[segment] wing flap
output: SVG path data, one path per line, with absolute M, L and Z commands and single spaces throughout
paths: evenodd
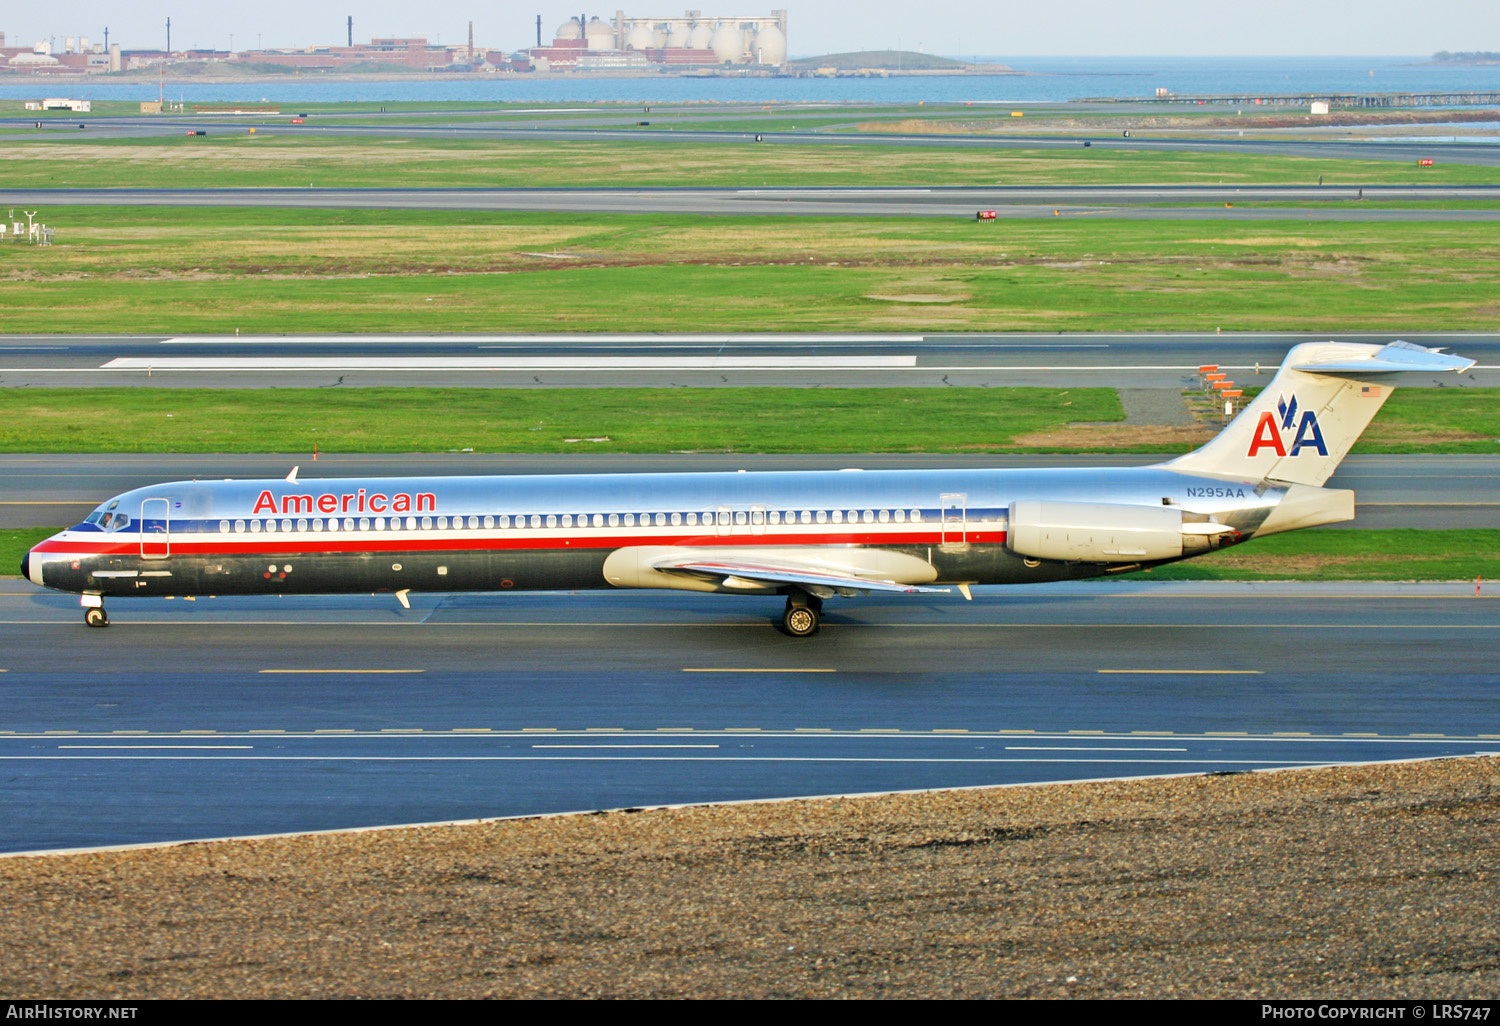
M 750 588 L 770 586 L 797 585 L 815 588 L 901 593 L 949 593 L 952 589 L 918 585 L 862 576 L 844 570 L 789 561 L 769 561 L 730 559 L 717 559 L 709 557 L 678 557 L 654 562 L 651 566 L 660 572 L 691 575 L 715 579 L 727 587 Z

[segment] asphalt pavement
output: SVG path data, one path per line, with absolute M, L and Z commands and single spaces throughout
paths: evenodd
M 775 600 L 649 592 L 414 595 L 411 611 L 384 597 L 117 601 L 109 630 L 84 628 L 74 599 L 13 581 L 0 586 L 0 684 L 7 698 L 0 739 L 7 797 L 0 849 L 14 851 L 675 803 L 1197 772 L 1500 751 L 1494 667 L 1500 635 L 1494 596 L 1474 597 L 1472 585 L 1175 585 L 1125 581 L 976 591 L 976 599 L 873 598 L 830 601 L 822 633 L 796 641 L 772 629 Z

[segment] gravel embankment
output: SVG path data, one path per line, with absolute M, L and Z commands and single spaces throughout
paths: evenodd
M 180 846 L 140 851 L 0 860 L 0 991 L 12 999 L 186 997 L 850 996 L 855 997 L 1416 997 L 1494 999 L 1500 980 L 1500 760 L 1480 758 L 1380 766 L 684 809 Z

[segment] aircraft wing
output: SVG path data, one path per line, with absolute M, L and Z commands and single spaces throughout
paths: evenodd
M 783 560 L 716 559 L 709 557 L 675 557 L 655 562 L 652 567 L 660 572 L 689 575 L 716 580 L 728 587 L 760 588 L 769 585 L 799 585 L 814 591 L 828 588 L 829 594 L 840 592 L 949 593 L 951 589 L 902 583 L 886 579 L 863 577 L 841 569 Z

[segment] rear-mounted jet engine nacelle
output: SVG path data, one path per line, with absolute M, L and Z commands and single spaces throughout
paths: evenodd
M 1185 521 L 1183 511 L 1177 508 L 1052 501 L 1020 501 L 1010 505 L 1006 546 L 1011 552 L 1025 557 L 1061 561 L 1094 562 L 1137 562 L 1173 559 L 1217 547 L 1225 535 L 1233 534 L 1233 528 L 1218 523 Z

